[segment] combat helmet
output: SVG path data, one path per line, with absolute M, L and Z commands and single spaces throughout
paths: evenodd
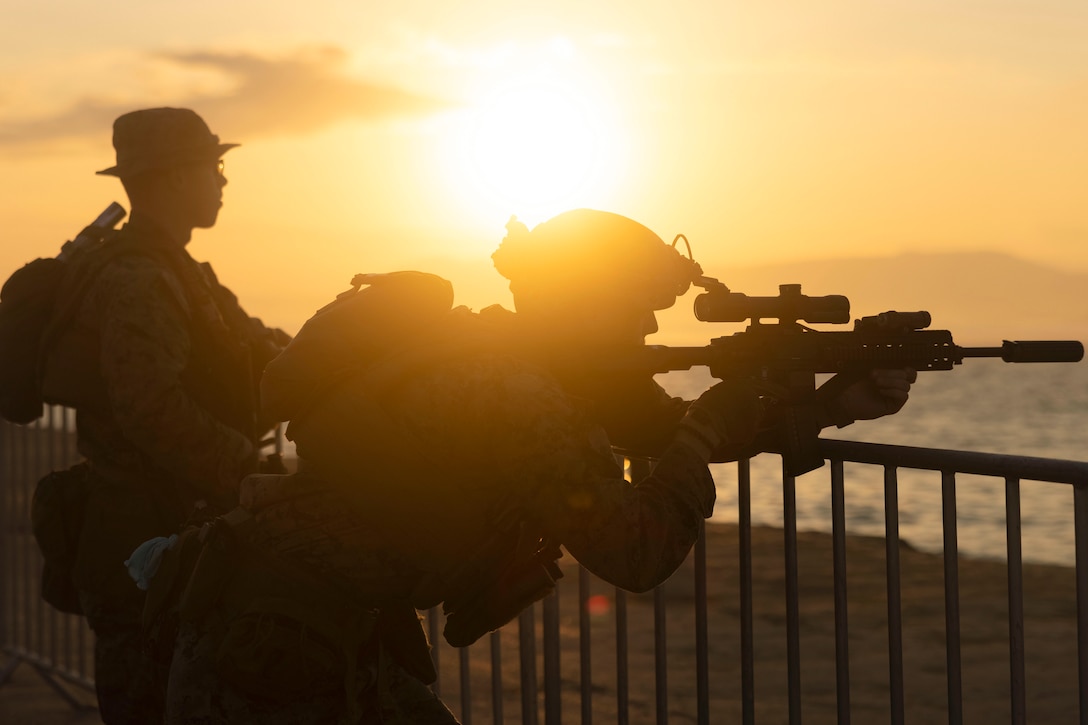
M 650 310 L 666 309 L 702 274 L 699 266 L 642 224 L 620 214 L 583 208 L 564 212 L 541 223 L 531 230 L 513 216 L 506 226 L 507 235 L 492 257 L 496 270 L 509 281 L 512 293 L 549 297 L 570 297 L 589 300 L 618 296 L 646 304 Z

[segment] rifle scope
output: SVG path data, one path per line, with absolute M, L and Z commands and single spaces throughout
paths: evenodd
M 842 324 L 850 321 L 850 304 L 847 297 L 840 295 L 813 297 L 803 295 L 799 284 L 779 285 L 780 295 L 772 297 L 754 297 L 739 293 L 715 290 L 699 295 L 694 301 L 694 310 L 697 320 L 708 322 L 742 322 L 750 319 L 754 321 L 766 318 L 773 318 L 787 322 L 829 323 Z

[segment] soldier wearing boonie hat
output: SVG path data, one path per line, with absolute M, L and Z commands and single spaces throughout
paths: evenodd
M 217 160 L 227 151 L 240 145 L 235 143 L 221 143 L 198 114 L 189 109 L 163 107 L 139 110 L 122 115 L 114 121 L 113 140 L 117 161 L 115 165 L 95 173 L 123 178 L 137 176 L 147 171 L 168 168 L 196 161 Z
M 284 347 L 290 336 L 249 316 L 206 263 L 197 263 L 185 249 L 194 228 L 213 227 L 222 203 L 223 177 L 220 156 L 238 144 L 221 142 L 196 112 L 180 108 L 149 108 L 122 114 L 112 126 L 117 163 L 96 173 L 120 178 L 131 203 L 131 220 L 97 247 L 119 249 L 99 265 L 81 262 L 95 259 L 96 249 L 71 260 L 76 277 L 90 277 L 70 325 L 46 359 L 43 387 L 50 397 L 76 409 L 79 449 L 94 470 L 73 575 L 83 611 L 95 635 L 95 681 L 100 714 L 104 723 L 163 722 L 168 661 L 157 660 L 147 654 L 141 622 L 145 594 L 129 578 L 124 564 L 143 541 L 176 532 L 198 507 L 213 515 L 235 505 L 240 478 L 256 470 L 259 442 L 269 427 L 259 421 L 257 384 L 264 365 Z

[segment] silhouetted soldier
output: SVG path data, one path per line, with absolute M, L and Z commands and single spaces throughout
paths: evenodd
M 644 592 L 667 579 L 685 559 L 715 501 L 715 487 L 706 463 L 756 453 L 769 422 L 762 393 L 747 381 L 720 382 L 692 403 L 669 397 L 645 372 L 625 373 L 621 362 L 656 329 L 655 310 L 669 307 L 688 287 L 698 268 L 645 227 L 620 215 L 575 209 L 529 230 L 514 220 L 493 260 L 509 281 L 517 311 L 450 309 L 453 291 L 444 280 L 413 272 L 355 280 L 370 288 L 347 293 L 312 318 L 264 375 L 261 392 L 273 418 L 287 420 L 305 468 L 294 476 L 252 476 L 243 483 L 240 510 L 188 537 L 163 563 L 190 560 L 203 541 L 202 558 L 190 578 L 154 580 L 151 589 L 189 586 L 176 611 L 181 621 L 168 695 L 168 722 L 331 722 L 344 715 L 352 723 L 453 723 L 454 717 L 426 686 L 436 675 L 416 612 L 442 603 L 447 616 L 444 637 L 455 646 L 469 645 L 554 589 L 560 545 L 594 574 L 626 590 Z M 908 398 L 913 371 L 883 371 L 825 402 L 824 425 L 896 412 Z M 659 459 L 649 478 L 631 486 L 616 462 L 613 445 Z
M 94 280 L 72 323 L 47 360 L 44 384 L 47 397 L 75 406 L 79 449 L 94 469 L 74 574 L 83 610 L 95 635 L 95 679 L 101 716 L 105 723 L 151 723 L 161 721 L 165 681 L 162 670 L 142 652 L 140 621 L 144 595 L 127 576 L 124 563 L 138 544 L 155 535 L 177 531 L 196 506 L 213 513 L 235 507 L 240 478 L 256 470 L 258 434 L 269 429 L 257 417 L 257 384 L 263 367 L 290 339 L 247 315 L 229 290 L 219 284 L 209 265 L 195 262 L 186 250 L 193 229 L 215 225 L 226 181 L 220 156 L 236 144 L 222 144 L 197 114 L 188 109 L 156 108 L 129 112 L 115 120 L 113 136 L 117 164 L 97 173 L 119 177 L 131 202 L 131 220 L 104 243 L 130 245 L 131 249 L 111 260 Z

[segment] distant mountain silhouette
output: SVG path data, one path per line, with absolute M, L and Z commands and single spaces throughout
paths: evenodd
M 1067 272 L 1005 254 L 988 252 L 960 252 L 952 253 L 910 253 L 881 258 L 853 258 L 706 270 L 737 292 L 761 296 L 778 294 L 778 284 L 801 284 L 803 294 L 814 296 L 841 294 L 850 298 L 852 319 L 893 309 L 903 311 L 926 310 L 931 313 L 934 329 L 950 329 L 956 342 L 963 345 L 991 345 L 1006 339 L 1088 339 L 1088 274 Z M 711 325 L 703 325 L 703 335 L 714 336 Z M 684 338 L 696 331 L 684 323 Z M 685 305 L 684 313 L 690 317 L 690 305 Z M 679 320 L 670 309 L 669 320 Z

